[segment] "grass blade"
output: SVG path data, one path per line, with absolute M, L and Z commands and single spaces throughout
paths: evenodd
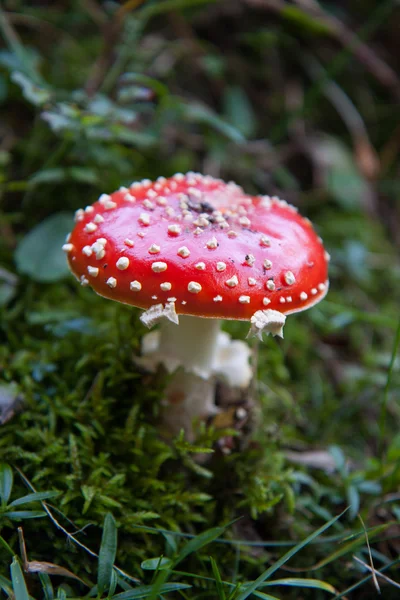
M 196 552 L 219 537 L 222 536 L 226 528 L 221 526 L 206 530 L 206 531 L 201 533 L 189 541 L 183 548 L 180 552 L 176 560 L 174 560 L 174 567 L 178 564 L 185 558 L 192 553 Z
M 265 571 L 253 582 L 249 585 L 246 585 L 245 589 L 239 594 L 236 600 L 245 600 L 263 583 L 292 557 L 313 540 L 339 520 L 347 510 L 346 510 L 330 520 L 293 548 L 286 553 Z
M 0 464 L 0 501 L 3 506 L 7 505 L 11 492 L 13 484 L 13 473 L 11 468 L 8 464 L 2 463 L 4 464 Z
M 45 517 L 46 516 L 46 512 L 42 511 L 8 511 L 4 513 L 2 515 L 11 519 L 28 519 Z
M 48 492 L 44 492 L 32 493 L 24 496 L 15 500 L 9 504 L 10 507 L 14 507 L 18 506 L 32 502 L 38 502 L 54 498 L 60 494 L 60 492 L 54 491 L 50 491 Z
M 319 589 L 334 594 L 338 593 L 336 589 L 330 584 L 324 581 L 316 579 L 296 578 L 286 578 L 263 583 L 263 586 L 287 586 L 311 588 Z
M 0 538 L 0 546 L 3 546 L 5 550 L 9 552 L 13 557 L 15 553 L 9 545 L 4 539 L 1 535 Z
M 134 600 L 138 599 L 147 598 L 154 593 L 154 586 L 150 585 L 148 586 L 144 586 L 123 592 L 116 595 L 112 596 L 112 600 Z M 167 593 L 191 588 L 192 586 L 188 584 L 172 583 L 166 583 L 160 587 L 157 593 Z
M 399 319 L 396 331 L 392 353 L 388 370 L 386 383 L 385 385 L 382 402 L 379 423 L 379 442 L 380 456 L 383 457 L 383 451 L 385 443 L 386 431 L 387 407 L 395 362 L 398 350 L 400 346 L 400 319 Z
M 226 600 L 225 590 L 224 589 L 221 577 L 216 561 L 211 557 L 210 556 L 210 560 L 213 573 L 215 579 L 215 583 L 219 599 L 222 600 Z
M 115 520 L 111 514 L 107 513 L 104 522 L 101 544 L 99 553 L 98 568 L 98 586 L 99 594 L 103 594 L 103 591 L 110 588 L 112 577 L 112 571 L 115 560 L 117 547 L 117 532 Z
M 14 594 L 15 594 L 15 600 L 29 600 L 29 596 L 26 585 L 23 573 L 20 565 L 17 558 L 15 556 L 10 568 L 11 572 L 11 576 Z

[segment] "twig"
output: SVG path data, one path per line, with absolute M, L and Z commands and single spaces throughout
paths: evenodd
M 358 516 L 364 530 L 369 557 L 372 576 L 372 580 L 378 593 L 380 594 L 381 592 L 379 584 L 376 577 L 376 573 L 373 562 L 371 550 L 369 542 L 368 534 L 367 533 L 364 522 L 360 514 Z M 357 558 L 355 557 L 358 560 Z
M 396 582 L 379 571 L 374 569 L 356 556 L 354 554 L 353 559 L 356 561 L 360 564 L 364 566 L 368 571 L 375 575 L 380 577 L 386 581 L 386 582 L 391 584 L 395 587 L 399 589 L 400 589 L 400 584 Z

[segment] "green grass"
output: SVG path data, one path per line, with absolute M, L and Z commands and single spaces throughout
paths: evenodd
M 399 312 L 400 290 L 398 174 L 399 88 L 394 38 L 400 15 L 396 2 L 321 3 L 323 15 L 309 12 L 305 4 L 174 0 L 116 3 L 78 2 L 3 1 L 0 11 L 0 329 L 0 596 L 7 598 L 168 598 L 237 600 L 247 598 L 376 598 L 378 583 L 385 599 L 397 598 L 400 464 L 400 329 Z M 180 436 L 168 444 L 160 435 L 157 418 L 165 380 L 136 370 L 133 360 L 145 332 L 136 310 L 112 303 L 77 285 L 69 273 L 60 247 L 72 221 L 73 211 L 133 180 L 196 170 L 235 180 L 249 193 L 276 194 L 292 202 L 314 222 L 332 256 L 328 297 L 310 312 L 288 317 L 284 340 L 269 339 L 253 348 L 256 354 L 254 394 L 256 405 L 244 430 L 202 428 L 194 446 Z M 224 327 L 235 337 L 245 338 L 247 325 L 228 323 Z M 225 438 L 232 438 L 233 451 L 226 455 L 219 448 Z M 361 46 L 353 46 L 345 36 L 348 29 L 357 33 Z M 376 569 L 375 577 L 358 560 Z

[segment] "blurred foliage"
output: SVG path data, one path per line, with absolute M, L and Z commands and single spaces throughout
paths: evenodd
M 0 469 L 0 587 L 6 596 L 60 598 L 87 593 L 87 588 L 62 570 L 56 580 L 46 562 L 67 570 L 92 586 L 97 597 L 128 597 L 237 598 L 253 597 L 320 598 L 341 593 L 351 598 L 375 598 L 377 591 L 367 565 L 386 573 L 390 580 L 378 579 L 384 598 L 398 598 L 395 583 L 399 552 L 400 420 L 399 302 L 400 298 L 399 107 L 400 95 L 398 39 L 400 7 L 394 0 L 318 2 L 271 0 L 45 1 L 4 0 L 0 7 L 0 435 L 0 462 L 8 464 Z M 157 417 L 164 381 L 136 371 L 132 358 L 139 352 L 142 330 L 137 311 L 102 300 L 69 277 L 61 248 L 73 211 L 131 181 L 190 170 L 237 181 L 247 192 L 283 196 L 313 220 L 331 255 L 331 289 L 325 301 L 307 313 L 288 318 L 284 341 L 268 340 L 257 348 L 257 380 L 255 388 L 260 408 L 247 437 L 235 430 L 202 429 L 195 447 L 180 437 L 169 445 L 158 436 Z M 297 569 L 289 582 L 286 570 L 279 570 L 280 587 L 253 593 L 248 580 L 267 579 L 287 561 L 282 552 L 297 547 L 287 568 Z M 20 564 L 12 555 L 19 554 L 17 525 L 22 523 L 28 552 L 41 567 L 24 580 Z M 33 507 L 18 515 L 9 506 L 28 494 Z M 228 435 L 237 440 L 231 455 L 218 452 L 219 441 Z M 244 338 L 247 328 L 240 323 L 226 325 L 233 335 Z M 328 523 L 332 529 L 318 538 L 316 531 Z M 346 507 L 350 508 L 340 520 L 334 519 Z M 312 536 L 300 549 L 295 543 Z

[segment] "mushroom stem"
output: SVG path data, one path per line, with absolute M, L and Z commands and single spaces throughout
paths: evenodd
M 213 369 L 216 363 L 218 348 L 218 339 L 221 323 L 220 319 L 206 319 L 180 315 L 179 320 L 179 327 L 164 318 L 160 325 L 160 335 L 159 350 L 162 355 L 176 360 L 180 366 L 167 387 L 163 403 L 162 420 L 169 433 L 176 434 L 183 428 L 188 438 L 193 438 L 193 422 L 216 413 L 218 409 L 215 405 L 215 381 L 213 375 Z
M 195 374 L 204 378 L 208 378 L 215 364 L 218 350 L 218 338 L 220 331 L 221 321 L 218 319 L 207 319 L 190 316 L 180 315 L 179 320 L 179 326 L 164 318 L 160 324 L 159 352 L 166 356 L 177 360 L 184 370 Z
M 209 319 L 179 315 L 179 326 L 166 319 L 161 319 L 159 331 L 153 331 L 145 336 L 142 343 L 142 357 L 138 362 L 153 371 L 160 362 L 170 373 L 174 373 L 166 389 L 163 404 L 162 419 L 170 434 L 175 435 L 183 428 L 188 438 L 193 439 L 194 435 L 192 426 L 194 420 L 203 419 L 218 412 L 215 402 L 215 387 L 217 379 L 223 380 L 227 385 L 236 388 L 246 388 L 250 383 L 252 375 L 249 359 L 251 352 L 247 344 L 238 340 L 231 340 L 230 336 L 220 329 L 221 320 L 217 319 Z

